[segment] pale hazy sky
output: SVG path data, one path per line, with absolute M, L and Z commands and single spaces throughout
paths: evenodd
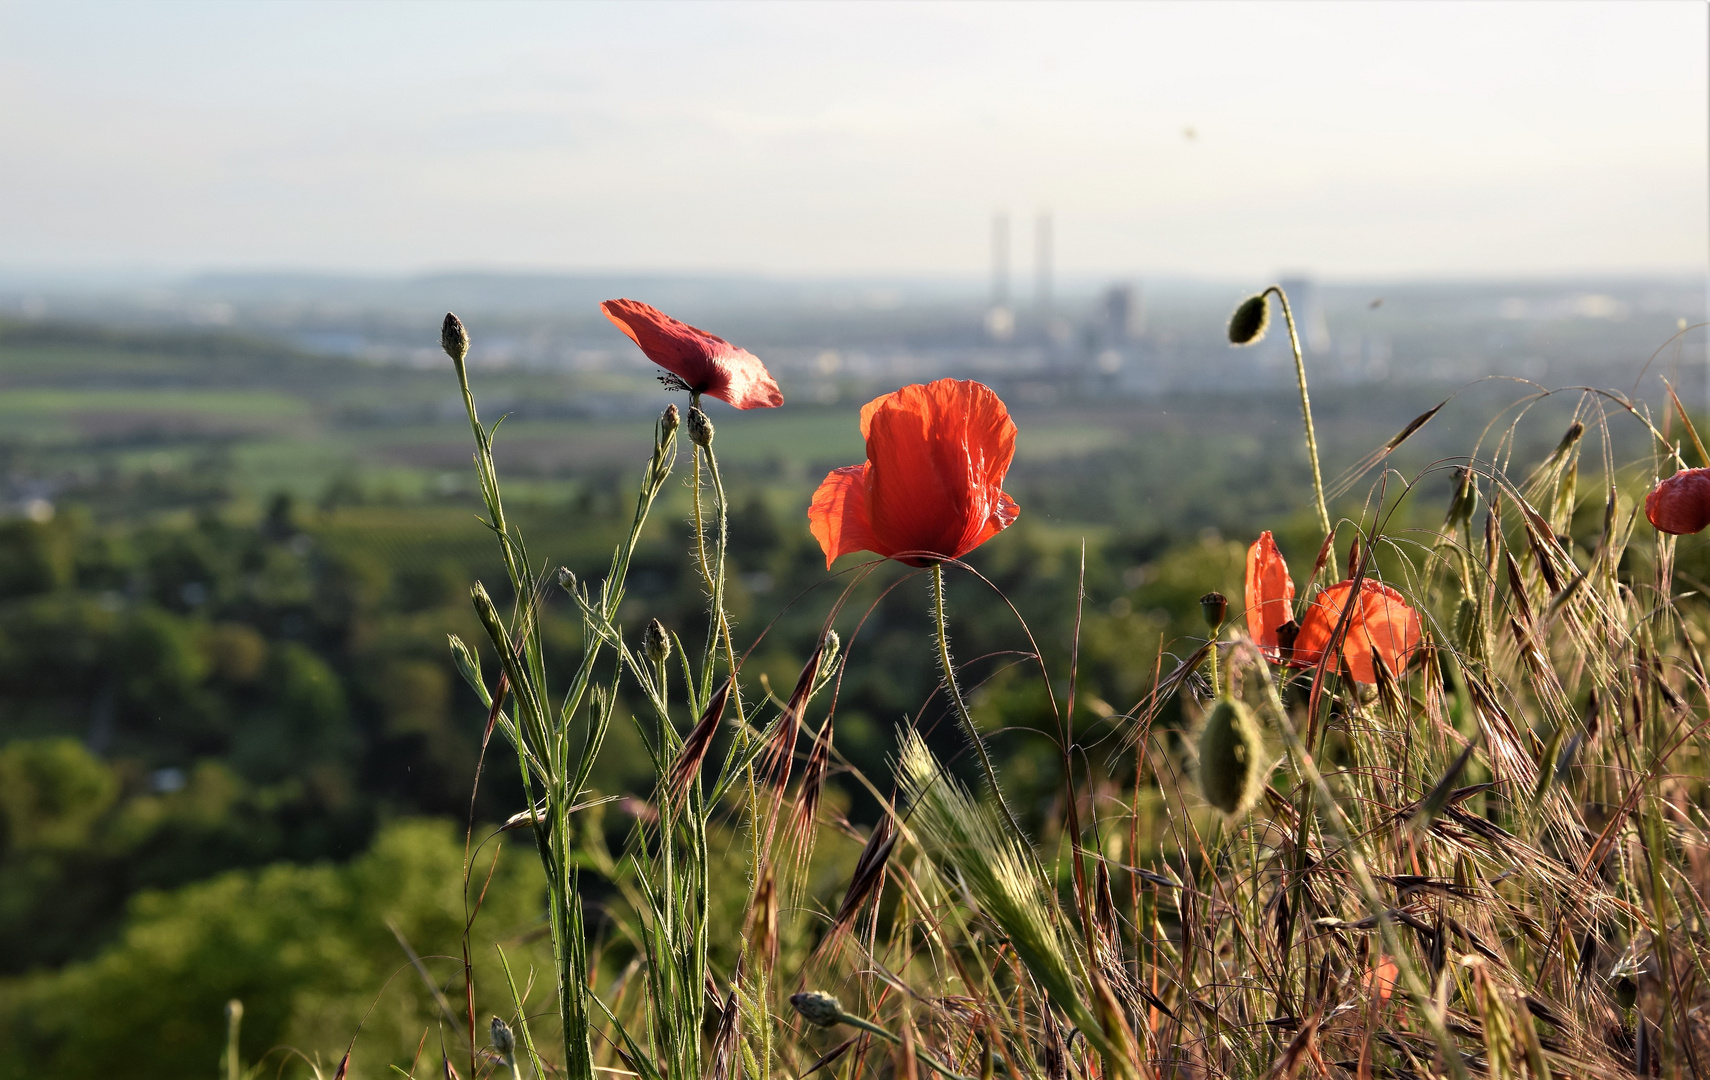
M 465 266 L 931 275 L 982 272 L 992 210 L 1005 206 L 1016 219 L 1018 260 L 1026 266 L 1031 218 L 1043 206 L 1055 213 L 1060 271 L 1254 275 L 1297 266 L 1328 275 L 1505 275 L 1703 269 L 1707 258 L 1707 11 L 1703 2 L 1521 3 L 873 4 L 36 3 L 0 0 L 0 265 L 15 267 L 290 267 L 395 271 Z

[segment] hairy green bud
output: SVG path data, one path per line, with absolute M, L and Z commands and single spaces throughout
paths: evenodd
M 714 428 L 709 418 L 698 407 L 690 406 L 687 421 L 687 431 L 692 442 L 696 445 L 704 448 L 710 446 L 714 436 Z
M 671 649 L 671 641 L 664 625 L 655 617 L 646 626 L 643 636 L 643 642 L 645 653 L 654 664 L 662 664 L 668 659 Z
M 470 338 L 463 324 L 454 314 L 447 312 L 442 325 L 442 348 L 454 362 L 461 364 L 467 355 L 470 345 Z
M 1235 310 L 1228 325 L 1228 338 L 1232 345 L 1242 346 L 1256 344 L 1262 339 L 1268 327 L 1270 317 L 1266 295 L 1262 293 L 1245 299 Z
M 791 995 L 790 1003 L 802 1017 L 810 1023 L 820 1027 L 831 1027 L 841 1022 L 844 1014 L 840 1003 L 836 997 L 821 992 L 805 991 Z
M 1199 776 L 1201 789 L 1208 802 L 1230 816 L 1240 816 L 1251 808 L 1263 790 L 1265 750 L 1259 726 L 1250 709 L 1239 701 L 1226 697 L 1219 700 L 1208 715 L 1199 743 Z
M 673 403 L 667 406 L 660 418 L 660 443 L 665 442 L 676 432 L 680 425 L 680 415 L 677 405 Z
M 1458 603 L 1454 620 L 1454 633 L 1457 644 L 1464 652 L 1476 653 L 1474 646 L 1478 636 L 1478 605 L 1471 597 L 1463 597 Z
M 492 1017 L 490 1027 L 492 1044 L 495 1050 L 508 1065 L 512 1062 L 515 1048 L 514 1034 L 506 1022 L 496 1015 Z

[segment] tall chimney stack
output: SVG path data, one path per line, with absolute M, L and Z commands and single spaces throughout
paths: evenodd
M 1041 211 L 1035 220 L 1035 305 L 1041 318 L 1048 319 L 1052 315 L 1053 303 L 1053 220 L 1049 211 Z
M 992 297 L 990 305 L 994 308 L 1008 308 L 1010 303 L 1009 224 L 1007 212 L 1000 210 L 994 213 L 992 221 L 991 246 Z

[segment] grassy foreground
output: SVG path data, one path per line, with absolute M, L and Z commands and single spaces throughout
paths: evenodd
M 833 709 L 842 672 L 863 662 L 857 625 L 846 644 L 827 626 L 794 688 L 742 683 L 745 650 L 724 610 L 726 507 L 710 425 L 688 412 L 695 527 L 690 547 L 709 600 L 702 642 L 616 623 L 631 552 L 680 453 L 675 408 L 657 426 L 631 533 L 596 582 L 535 565 L 506 518 L 489 442 L 463 378 L 483 495 L 519 601 L 505 617 L 478 586 L 474 601 L 502 666 L 490 676 L 454 641 L 516 759 L 533 807 L 515 825 L 532 830 L 547 878 L 557 987 L 518 988 L 512 1016 L 466 1047 L 471 1071 L 640 1075 L 650 1080 L 811 1075 L 1146 1077 L 1696 1075 L 1710 1063 L 1704 737 L 1703 602 L 1680 591 L 1673 538 L 1656 536 L 1638 513 L 1631 487 L 1685 462 L 1643 412 L 1616 395 L 1583 394 L 1574 424 L 1545 461 L 1512 461 L 1512 430 L 1465 457 L 1440 527 L 1399 529 L 1415 480 L 1383 468 L 1405 431 L 1331 495 L 1370 490 L 1362 515 L 1332 522 L 1301 591 L 1380 578 L 1425 619 L 1424 640 L 1399 669 L 1342 667 L 1338 644 L 1315 670 L 1275 665 L 1237 628 L 1148 659 L 1158 678 L 1132 710 L 1098 709 L 1077 697 L 1075 643 L 1056 661 L 1036 646 L 1009 658 L 1006 714 L 1022 713 L 1059 771 L 1054 801 L 1022 823 L 999 791 L 948 646 L 956 591 L 983 587 L 953 559 L 899 578 L 931 578 L 941 689 L 898 728 L 892 777 L 850 774 L 885 806 L 835 903 L 814 887 L 812 854 L 821 835 L 856 831 L 820 801 L 827 772 L 839 766 Z M 621 684 L 656 768 L 654 795 L 619 845 L 588 829 L 602 741 L 619 714 Z M 1221 692 L 1258 718 L 1256 794 L 1227 815 L 1206 805 L 1193 725 Z M 535 598 L 567 589 L 582 613 L 584 650 L 572 676 L 548 679 Z M 983 769 L 964 782 L 920 731 L 959 723 Z M 1655 459 L 1636 470 L 1615 467 L 1607 433 L 1624 422 L 1654 435 Z

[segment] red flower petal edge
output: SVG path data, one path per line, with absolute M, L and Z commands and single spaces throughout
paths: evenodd
M 670 317 L 650 305 L 629 299 L 604 300 L 600 306 L 605 316 L 637 344 L 651 361 L 680 377 L 693 392 L 720 399 L 739 409 L 776 407 L 784 403 L 781 391 L 765 366 L 756 356 L 732 345 L 721 338 Z
M 1250 547 L 1247 556 L 1245 580 L 1246 617 L 1249 635 L 1272 663 L 1279 659 L 1278 628 L 1293 618 L 1292 607 L 1295 589 L 1287 568 L 1270 532 L 1266 530 Z
M 1653 526 L 1662 532 L 1679 535 L 1699 532 L 1710 525 L 1710 468 L 1683 469 L 1657 485 L 1646 497 L 1645 506 L 1646 516 Z
M 1421 619 L 1396 590 L 1382 583 L 1368 580 L 1361 583 L 1358 605 L 1350 616 L 1340 651 L 1349 673 L 1357 682 L 1376 683 L 1375 657 L 1392 676 L 1401 672 L 1423 639 Z M 1294 646 L 1292 662 L 1300 666 L 1315 666 L 1322 660 L 1353 591 L 1351 582 L 1342 582 L 1325 589 L 1310 604 Z

